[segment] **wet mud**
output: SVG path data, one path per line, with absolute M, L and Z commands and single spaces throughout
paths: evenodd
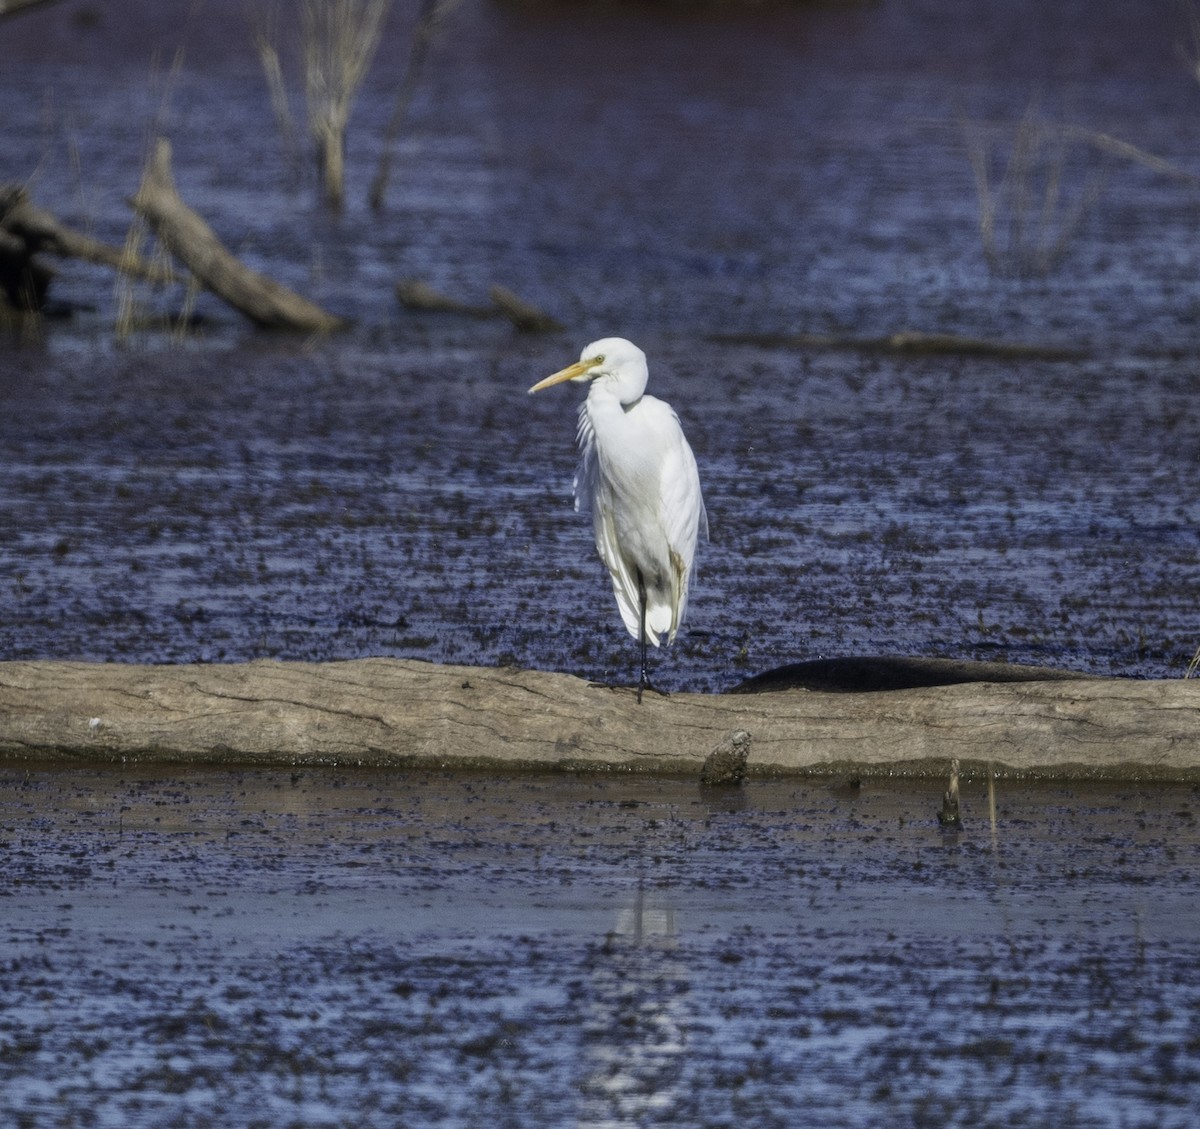
M 887 780 L 752 782 L 731 791 L 686 781 L 566 775 L 499 780 L 468 775 L 321 771 L 182 774 L 55 769 L 0 772 L 0 969 L 0 1083 L 7 1125 L 286 1125 L 798 1125 L 1191 1126 L 1199 1087 L 1200 813 L 1195 788 L 999 784 L 991 821 L 986 780 L 962 781 L 962 831 L 938 829 L 939 785 Z

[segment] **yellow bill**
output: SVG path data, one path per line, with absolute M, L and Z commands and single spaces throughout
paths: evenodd
M 592 358 L 579 361 L 543 379 L 529 389 L 527 393 L 531 394 L 560 383 L 572 380 L 586 379 L 589 374 L 589 370 L 601 360 L 601 358 Z

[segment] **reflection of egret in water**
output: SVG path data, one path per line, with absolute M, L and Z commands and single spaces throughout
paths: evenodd
M 688 970 L 678 956 L 674 907 L 647 893 L 640 878 L 633 904 L 619 912 L 615 927 L 593 954 L 589 981 L 590 1001 L 583 1019 L 583 1061 L 578 1126 L 591 1128 L 637 1126 L 664 1116 L 679 1102 L 685 1047 L 684 999 L 689 989 Z

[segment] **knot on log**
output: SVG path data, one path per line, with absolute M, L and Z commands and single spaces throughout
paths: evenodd
M 942 807 L 938 814 L 938 821 L 943 827 L 956 828 L 961 827 L 961 817 L 959 801 L 959 758 L 954 758 L 951 763 L 951 769 L 947 791 L 944 793 Z
M 730 732 L 706 759 L 702 767 L 700 778 L 701 784 L 715 786 L 740 785 L 745 778 L 748 758 L 752 741 L 751 734 L 742 728 Z

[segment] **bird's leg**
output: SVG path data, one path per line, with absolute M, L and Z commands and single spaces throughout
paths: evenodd
M 637 574 L 638 582 L 640 629 L 639 633 L 640 661 L 639 680 L 637 692 L 637 702 L 641 704 L 644 690 L 648 689 L 665 697 L 669 695 L 652 685 L 648 678 L 648 666 L 647 657 L 648 640 L 646 626 L 647 604 L 647 594 L 643 577 L 639 569 Z
M 638 586 L 640 610 L 640 672 L 637 696 L 637 701 L 641 705 L 644 688 L 648 685 L 647 672 L 647 648 L 646 625 L 647 596 L 644 581 L 640 570 L 638 570 Z

